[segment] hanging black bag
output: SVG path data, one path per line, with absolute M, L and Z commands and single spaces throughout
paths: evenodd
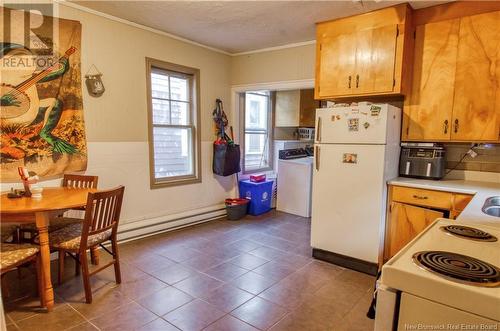
M 222 144 L 215 142 L 214 144 L 213 167 L 213 172 L 218 175 L 223 176 L 229 176 L 234 174 L 240 172 L 240 149 L 239 145 L 235 144 L 222 143 Z
M 223 110 L 223 105 L 221 99 L 216 99 L 216 107 L 212 114 L 218 130 L 217 134 L 218 138 L 214 143 L 213 162 L 213 172 L 218 175 L 223 176 L 229 176 L 241 171 L 240 164 L 240 146 L 234 143 L 234 137 L 228 137 L 225 131 L 225 127 L 227 127 L 228 123 L 227 117 Z M 231 135 L 233 134 L 231 126 Z

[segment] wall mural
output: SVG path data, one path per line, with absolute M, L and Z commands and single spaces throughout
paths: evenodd
M 0 37 L 0 56 L 1 76 L 0 95 L 1 178 L 2 182 L 19 180 L 17 166 L 25 166 L 42 177 L 54 177 L 65 172 L 85 170 L 87 165 L 87 152 L 82 100 L 80 51 L 81 41 L 81 24 L 77 21 L 68 20 L 38 15 L 43 23 L 25 33 L 26 21 L 36 21 L 31 14 L 0 7 L 1 17 L 9 17 L 0 22 L 0 30 L 5 32 Z

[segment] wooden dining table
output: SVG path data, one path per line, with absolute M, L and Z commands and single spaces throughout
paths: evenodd
M 44 285 L 41 293 L 43 306 L 49 311 L 54 307 L 54 297 L 50 269 L 50 255 L 48 226 L 50 221 L 50 215 L 57 211 L 79 208 L 86 206 L 88 193 L 93 192 L 97 189 L 61 187 L 45 187 L 40 198 L 25 197 L 12 199 L 7 197 L 7 193 L 1 193 L 0 216 L 0 223 L 31 223 L 35 222 L 39 233 L 39 240 L 42 270 L 42 279 L 40 283 Z

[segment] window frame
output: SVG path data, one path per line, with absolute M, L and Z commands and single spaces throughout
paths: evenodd
M 198 183 L 202 182 L 201 171 L 201 136 L 200 132 L 201 126 L 200 99 L 200 70 L 198 69 L 146 57 L 146 81 L 148 128 L 149 161 L 150 175 L 150 188 L 152 189 Z M 152 84 L 151 74 L 154 68 L 176 74 L 187 75 L 192 77 L 189 81 L 190 108 L 188 116 L 191 120 L 189 125 L 165 125 L 153 123 L 153 107 Z M 192 151 L 191 160 L 193 168 L 193 174 L 160 178 L 155 177 L 154 138 L 154 127 L 185 128 L 190 128 L 192 132 L 191 137 L 191 147 Z
M 269 100 L 267 116 L 267 123 L 268 143 L 268 164 L 267 166 L 255 169 L 247 170 L 245 162 L 246 156 L 246 124 L 246 94 L 250 93 L 258 94 L 259 90 L 254 90 L 250 91 L 244 91 L 239 93 L 240 125 L 241 128 L 240 133 L 240 142 L 242 153 L 241 164 L 242 174 L 252 174 L 260 172 L 273 171 L 274 155 L 274 134 L 273 130 L 274 126 L 274 107 L 275 93 L 271 91 L 267 91 Z

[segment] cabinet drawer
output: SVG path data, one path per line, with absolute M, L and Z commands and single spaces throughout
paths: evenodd
M 451 210 L 453 206 L 453 193 L 447 192 L 438 191 L 422 189 L 410 188 L 406 187 L 392 186 L 392 200 L 409 204 L 423 206 L 437 208 L 447 210 Z

